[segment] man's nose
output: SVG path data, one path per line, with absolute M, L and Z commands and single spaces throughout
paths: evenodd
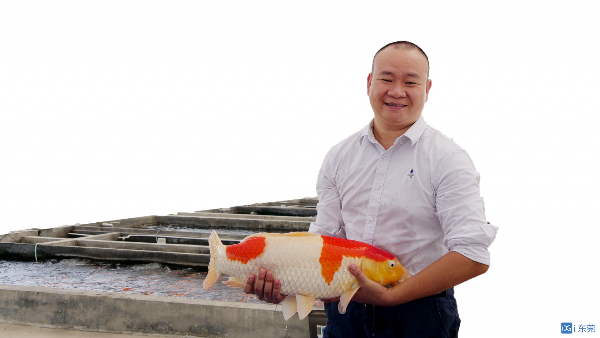
M 397 98 L 406 97 L 406 93 L 405 90 L 401 84 L 396 84 L 388 91 L 388 95 L 392 97 Z

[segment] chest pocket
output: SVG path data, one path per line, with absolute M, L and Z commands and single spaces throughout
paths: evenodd
M 396 208 L 398 208 L 398 212 L 404 216 L 405 220 L 409 219 L 413 212 L 414 203 L 416 202 L 418 197 L 416 196 L 415 187 L 418 186 L 416 173 L 413 168 L 406 170 L 408 169 L 401 168 L 404 170 L 398 170 L 395 178 L 398 185 L 396 191 Z

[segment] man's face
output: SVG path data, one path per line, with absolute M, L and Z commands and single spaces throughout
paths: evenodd
M 375 127 L 390 131 L 403 129 L 413 124 L 420 116 L 428 97 L 428 93 L 431 86 L 431 80 L 428 80 L 428 64 L 426 58 L 416 49 L 395 48 L 391 46 L 379 52 L 375 59 L 373 71 L 368 77 L 368 94 L 375 117 Z

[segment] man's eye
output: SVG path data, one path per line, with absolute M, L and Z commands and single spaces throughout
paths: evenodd
M 380 79 L 383 81 L 388 82 L 393 82 L 391 80 L 387 79 Z
M 410 85 L 414 85 L 417 83 L 412 82 L 408 82 L 406 84 Z

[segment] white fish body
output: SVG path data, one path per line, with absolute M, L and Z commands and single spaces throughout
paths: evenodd
M 408 277 L 408 271 L 402 267 L 396 259 L 388 253 L 360 242 L 306 233 L 275 234 L 269 233 L 256 234 L 248 237 L 239 244 L 228 246 L 222 244 L 217 234 L 213 231 L 209 238 L 211 257 L 208 274 L 203 284 L 204 290 L 214 285 L 221 274 L 233 276 L 226 284 L 241 287 L 250 274 L 258 275 L 259 269 L 264 268 L 272 271 L 275 278 L 281 280 L 281 293 L 288 295 L 282 304 L 284 317 L 287 321 L 297 310 L 300 319 L 305 318 L 312 309 L 316 298 L 326 299 L 340 297 L 339 312 L 344 313 L 347 305 L 358 288 L 358 283 L 348 270 L 350 263 L 362 268 L 364 260 L 371 264 L 373 254 L 365 259 L 365 248 L 375 252 L 386 267 L 391 265 L 398 278 L 393 277 L 393 284 Z

